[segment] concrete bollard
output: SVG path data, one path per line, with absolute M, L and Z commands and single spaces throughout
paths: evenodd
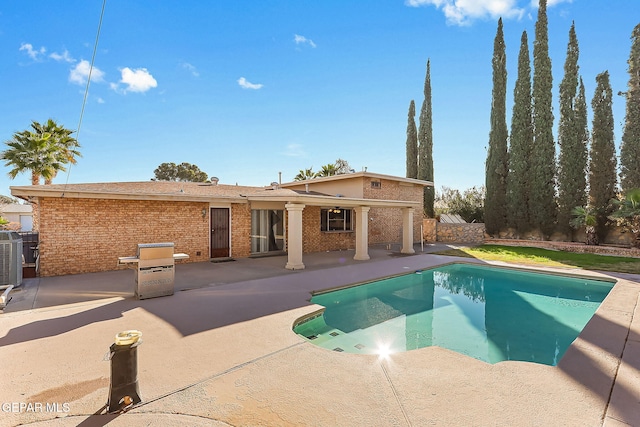
M 142 342 L 142 333 L 136 330 L 122 331 L 116 335 L 115 342 L 110 347 L 111 375 L 109 396 L 107 404 L 107 412 L 111 413 L 117 412 L 141 401 L 137 376 L 137 348 Z

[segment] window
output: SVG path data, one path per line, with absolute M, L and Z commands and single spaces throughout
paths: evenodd
M 337 207 L 335 208 L 321 209 L 321 231 L 352 231 L 352 209 L 344 209 Z
M 375 188 L 377 189 L 381 188 L 381 182 L 379 181 L 371 181 L 371 188 Z

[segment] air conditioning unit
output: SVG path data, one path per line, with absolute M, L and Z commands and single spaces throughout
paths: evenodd
M 17 286 L 21 285 L 23 277 L 22 274 L 22 238 L 18 233 L 10 231 L 0 231 L 0 286 L 9 285 Z

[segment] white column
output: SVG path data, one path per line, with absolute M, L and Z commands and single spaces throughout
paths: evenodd
M 414 254 L 415 252 L 413 245 L 413 216 L 414 208 L 402 208 L 403 226 L 403 233 L 402 246 L 401 253 L 408 254 Z
M 290 203 L 285 205 L 288 215 L 287 236 L 288 234 L 287 245 L 288 259 L 285 269 L 295 270 L 304 269 L 305 267 L 302 261 L 303 246 L 302 219 L 302 212 L 305 206 L 304 204 L 292 204 Z
M 371 207 L 360 206 L 355 208 L 356 229 L 355 234 L 356 245 L 354 259 L 357 260 L 366 260 L 370 259 L 368 252 L 368 220 L 369 222 L 368 213 Z

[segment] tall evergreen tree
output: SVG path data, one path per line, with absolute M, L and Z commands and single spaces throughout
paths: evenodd
M 508 157 L 509 171 L 507 177 L 507 214 L 509 226 L 515 229 L 518 236 L 527 231 L 531 228 L 529 217 L 530 191 L 530 162 L 533 145 L 532 105 L 531 94 L 531 71 L 527 32 L 523 31 L 521 38 L 521 43 L 518 60 L 518 75 L 514 90 L 514 102 L 512 116 L 510 142 Z
M 560 146 L 560 151 L 558 165 L 558 230 L 570 235 L 572 228 L 569 224 L 572 218 L 572 210 L 577 206 L 584 206 L 586 201 L 586 184 L 587 148 L 580 127 L 578 100 L 579 69 L 578 64 L 579 50 L 574 23 L 569 30 L 569 39 L 566 59 L 564 67 L 564 76 L 560 86 L 559 96 L 560 100 L 560 113 L 558 135 L 558 142 Z
M 610 205 L 610 200 L 616 196 L 616 157 L 614 141 L 614 126 L 612 108 L 612 92 L 609 79 L 609 73 L 605 71 L 596 77 L 597 87 L 592 101 L 593 117 L 589 175 L 589 200 L 596 212 L 597 225 L 596 230 L 599 240 L 603 241 L 606 234 L 606 219 L 613 211 Z
M 432 113 L 431 91 L 430 68 L 430 60 L 427 61 L 426 75 L 424 89 L 424 100 L 422 105 L 418 135 L 418 179 L 429 181 L 433 182 L 434 176 L 433 158 Z M 432 218 L 435 216 L 434 205 L 435 194 L 434 187 L 424 187 L 424 194 L 423 198 L 425 215 Z
M 640 188 L 640 23 L 634 29 L 632 33 L 632 45 L 628 65 L 629 80 L 626 95 L 626 116 L 621 145 L 620 159 L 621 173 L 620 171 L 621 189 L 625 194 L 631 189 L 636 188 Z
M 492 63 L 493 69 L 493 82 L 491 116 L 490 120 L 491 126 L 486 164 L 486 174 L 485 178 L 486 184 L 485 213 L 485 227 L 488 234 L 495 235 L 502 229 L 506 227 L 507 209 L 506 203 L 507 183 L 507 144 L 508 134 L 506 120 L 506 89 L 507 81 L 506 58 L 502 19 L 500 17 L 494 43 L 494 50 Z
M 582 79 L 580 76 L 579 83 L 579 91 L 575 103 L 575 116 L 574 128 L 577 135 L 577 139 L 579 146 L 580 153 L 584 155 L 584 160 L 585 166 L 583 178 L 585 182 L 585 188 L 584 197 L 582 200 L 582 204 L 577 206 L 584 206 L 588 201 L 587 177 L 588 173 L 588 160 L 589 162 L 588 149 L 590 136 L 588 126 L 588 116 L 586 96 L 585 87 Z
M 548 51 L 548 26 L 546 10 L 547 0 L 540 0 L 536 25 L 533 57 L 534 65 L 533 88 L 533 107 L 534 141 L 530 171 L 531 181 L 530 218 L 534 226 L 539 230 L 546 239 L 553 232 L 556 218 L 555 183 L 555 145 L 553 137 L 552 86 L 552 79 L 551 62 Z
M 411 100 L 408 115 L 406 147 L 406 178 L 418 178 L 418 146 L 417 131 L 415 121 L 415 105 L 414 100 Z

